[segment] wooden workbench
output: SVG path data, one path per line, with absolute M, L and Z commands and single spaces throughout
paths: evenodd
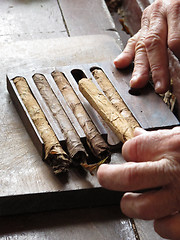
M 1 95 L 0 116 L 0 180 L 1 186 L 0 195 L 3 196 L 16 194 L 20 193 L 23 188 L 24 193 L 32 191 L 36 189 L 43 191 L 53 188 L 57 190 L 59 182 L 54 177 L 48 168 L 42 163 L 41 159 L 24 128 L 8 94 L 6 88 L 6 74 L 33 69 L 95 62 L 112 61 L 121 50 L 123 46 L 110 14 L 103 0 L 95 0 L 91 1 L 87 0 L 41 0 L 37 1 L 29 0 L 22 1 L 18 0 L 1 1 L 0 14 L 0 95 Z M 118 206 L 106 206 L 106 207 L 78 209 L 38 213 L 27 213 L 23 215 L 4 216 L 0 217 L 0 235 L 1 239 L 68 239 L 78 240 L 83 239 L 90 240 L 121 239 L 125 240 L 130 239 L 151 239 L 155 240 L 161 239 L 158 235 L 154 233 L 152 222 L 147 222 L 139 220 L 134 220 L 136 226 L 137 234 L 131 220 L 122 215 Z M 23 175 L 23 167 L 29 168 L 29 174 L 26 176 Z M 38 177 L 37 171 L 41 171 L 45 174 Z M 45 180 L 48 175 L 48 184 Z

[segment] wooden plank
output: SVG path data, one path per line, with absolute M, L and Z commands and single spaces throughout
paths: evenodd
M 168 107 L 163 101 L 154 91 L 153 87 L 149 83 L 145 88 L 139 89 L 138 94 L 133 95 L 129 93 L 129 84 L 131 77 L 132 73 L 131 69 L 127 69 L 119 71 L 112 66 L 111 69 L 115 78 L 111 77 L 113 84 L 124 101 L 142 128 L 150 130 L 154 129 L 167 128 L 171 128 L 180 125 L 178 120 Z
M 0 236 L 1 240 L 13 239 L 24 240 L 24 239 L 29 240 L 47 240 L 51 239 L 58 240 L 56 239 L 71 240 L 69 239 L 78 240 L 96 240 L 94 239 L 103 240 L 115 239 L 126 240 L 137 240 L 134 235 L 131 223 L 125 216 L 123 216 L 119 210 L 119 206 L 113 206 L 109 207 L 95 208 L 84 209 L 80 209 L 65 211 L 54 212 L 50 212 L 34 214 L 29 214 L 18 216 L 0 217 Z
M 60 28 L 61 24 L 58 16 L 58 21 L 57 28 L 54 27 L 50 28 L 49 22 L 54 24 L 56 13 L 59 17 L 59 11 L 54 0 L 40 1 L 24 1 L 8 0 L 2 1 L 0 12 L 7 2 L 11 10 L 11 6 L 19 6 L 13 14 L 9 14 L 8 8 L 5 8 L 0 15 L 1 35 L 0 39 L 1 51 L 0 95 L 2 100 L 0 121 L 1 127 L 1 134 L 0 143 L 2 151 L 0 152 L 1 166 L 0 176 L 3 176 L 7 170 L 6 178 L 1 181 L 1 184 L 7 186 L 10 179 L 10 188 L 8 192 L 13 194 L 19 191 L 15 183 L 19 181 L 19 186 L 23 186 L 26 192 L 32 187 L 28 180 L 30 175 L 42 171 L 42 164 L 39 160 L 39 156 L 23 127 L 9 98 L 6 91 L 5 76 L 8 71 L 12 70 L 33 69 L 37 66 L 42 67 L 63 65 L 108 60 L 112 60 L 120 50 L 116 46 L 114 49 L 105 36 L 101 37 L 106 39 L 105 43 L 96 36 L 92 42 L 92 37 L 80 39 L 76 38 L 71 41 L 59 39 L 36 41 L 32 42 L 26 41 L 3 45 L 5 41 L 43 38 L 58 37 L 62 36 Z M 60 235 L 64 239 L 110 239 L 134 239 L 134 235 L 129 220 L 119 215 L 119 207 L 105 208 L 65 211 L 51 213 L 0 218 L 0 233 L 1 239 L 58 239 Z M 43 183 L 46 187 L 47 182 L 40 177 L 33 180 L 38 190 Z M 24 166 L 30 170 L 29 174 L 23 180 L 18 177 L 23 172 L 22 161 L 24 161 Z M 37 19 L 36 24 L 39 26 L 45 23 L 43 32 L 37 32 L 36 27 L 32 20 L 34 17 Z M 42 3 L 48 6 L 46 11 L 35 10 L 35 7 Z M 17 168 L 8 168 L 9 164 L 16 158 Z M 58 182 L 50 180 L 49 185 L 53 188 L 54 183 L 58 188 Z M 35 13 L 40 12 L 44 16 L 36 16 L 32 12 L 33 8 Z M 17 33 L 16 25 L 20 24 L 19 37 Z M 55 15 L 53 16 L 45 13 L 54 12 L 50 9 L 54 9 Z M 150 224 L 148 234 L 145 235 L 152 236 L 150 230 L 152 227 Z M 23 21 L 17 23 L 23 14 Z M 73 9 L 69 17 L 73 16 Z M 53 28 L 55 32 L 48 32 Z M 63 26 L 62 33 L 66 30 Z M 66 48 L 61 49 L 61 44 Z M 22 28 L 25 25 L 28 30 Z M 48 178 L 52 174 L 49 171 Z M 10 19 L 12 15 L 14 19 Z M 85 26 L 88 26 L 88 21 Z
M 1 196 L 12 195 L 12 197 L 21 193 L 25 194 L 37 191 L 45 192 L 50 191 L 55 191 L 61 188 L 68 189 L 68 182 L 63 182 L 52 174 L 51 170 L 42 161 L 25 130 L 12 103 L 6 90 L 5 77 L 6 73 L 10 72 L 35 69 L 39 66 L 44 68 L 62 65 L 75 64 L 87 62 L 92 62 L 98 59 L 102 61 L 108 60 L 112 61 L 119 49 L 113 38 L 106 36 L 100 36 L 96 36 L 68 38 L 69 39 L 56 39 L 28 41 L 22 41 L 5 45 L 1 43 L 4 47 L 0 49 L 1 56 L 0 77 L 0 94 L 2 101 L 0 107 L 1 114 L 0 116 L 1 130 L 0 147 L 1 145 L 0 162 Z M 27 214 L 23 216 L 12 216 L 0 217 L 0 233 L 1 239 L 58 239 L 60 235 L 64 240 L 95 239 L 105 240 L 110 238 L 117 239 L 136 239 L 129 218 L 122 216 L 118 206 L 110 207 L 90 208 L 55 212 L 39 214 Z M 9 205 L 9 209 L 15 211 L 23 206 L 16 201 L 16 205 Z M 72 174 L 75 179 L 74 184 L 76 185 L 80 184 L 78 174 L 74 172 Z M 36 200 L 37 208 L 47 207 Z M 45 194 L 49 204 L 51 203 L 51 198 Z M 58 200 L 53 202 L 51 207 L 56 206 L 53 204 L 58 204 Z M 115 158 L 119 158 L 120 154 L 115 154 Z M 91 181 L 85 184 L 91 186 Z M 3 211 L 3 205 L 1 205 L 1 211 Z
M 175 117 L 168 107 L 163 103 L 162 99 L 155 94 L 152 88 L 146 88 L 141 91 L 141 96 L 137 96 L 129 95 L 128 91 L 129 87 L 129 80 L 126 72 L 115 71 L 114 67 L 112 67 L 110 63 L 90 63 L 92 64 L 76 65 L 61 67 L 56 67 L 57 70 L 64 73 L 68 80 L 90 116 L 102 135 L 104 134 L 104 124 L 101 119 L 84 99 L 78 89 L 76 80 L 72 76 L 71 72 L 74 70 L 83 72 L 88 77 L 92 77 L 91 70 L 93 68 L 102 69 L 123 98 L 123 92 L 125 92 L 125 102 L 130 99 L 129 107 L 133 101 L 134 111 L 131 112 L 135 115 L 135 109 L 137 115 L 141 115 L 138 121 L 141 126 L 148 129 L 151 128 L 168 128 L 174 126 L 179 125 L 179 121 Z M 122 193 L 117 194 L 105 192 L 102 193 L 96 178 L 82 172 L 72 169 L 73 173 L 70 172 L 66 185 L 59 186 L 57 189 L 51 190 L 47 187 L 48 199 L 51 195 L 51 202 L 53 198 L 57 200 L 58 204 L 53 204 L 53 208 L 46 199 L 46 195 L 43 196 L 44 203 L 41 199 L 41 205 L 46 206 L 46 210 L 57 208 L 68 208 L 80 206 L 90 206 L 105 204 L 115 204 L 119 203 L 119 200 Z M 59 137 L 59 127 L 54 126 L 54 119 L 51 112 L 44 106 L 43 100 L 41 97 L 32 81 L 32 76 L 37 72 L 44 75 L 54 89 L 58 88 L 53 82 L 51 74 L 55 68 L 49 68 L 44 71 L 40 69 L 36 71 L 23 73 L 19 72 L 14 72 L 10 78 L 12 79 L 17 76 L 23 76 L 27 81 L 31 89 L 34 96 L 37 100 L 60 142 L 61 143 L 65 141 Z M 23 203 L 25 201 L 24 196 L 16 196 L 19 195 L 23 195 L 24 190 L 19 189 L 20 192 L 18 192 L 11 201 L 9 194 L 5 195 L 6 199 L 5 200 L 0 198 L 0 207 L 4 206 L 0 214 L 5 214 L 11 210 L 13 214 L 13 209 L 5 210 L 6 205 L 5 201 L 16 204 L 17 199 L 22 202 L 20 209 L 16 207 L 16 213 L 21 212 L 28 211 L 29 206 L 28 203 L 28 198 L 31 203 L 37 198 L 40 199 L 37 195 L 43 192 L 32 188 L 32 192 L 28 193 L 34 196 L 26 196 L 26 202 L 25 207 Z M 39 146 L 42 152 L 42 142 L 39 141 L 39 135 L 33 132 L 33 135 L 31 135 L 33 127 L 32 121 L 28 120 L 30 118 L 23 118 L 26 112 L 25 108 L 18 106 L 18 112 L 25 126 L 29 132 L 37 149 Z M 10 79 L 8 87 L 9 92 L 15 104 L 16 103 L 21 102 L 16 91 L 12 91 L 15 87 Z M 119 153 L 118 157 L 113 154 L 111 163 L 113 164 L 122 162 L 122 157 Z M 157 109 L 152 116 L 148 116 L 152 109 Z M 34 203 L 34 208 L 30 207 L 31 211 L 37 211 L 37 208 Z M 112 135 L 109 131 L 109 137 L 108 141 L 112 139 Z M 82 201 L 85 197 L 89 197 L 89 201 Z M 160 118 L 158 113 L 162 113 L 160 115 L 167 116 L 164 118 Z M 14 161 L 11 167 L 15 168 L 16 161 Z M 23 174 L 27 174 L 25 169 L 23 173 L 20 177 L 23 178 Z M 92 201 L 91 196 L 94 195 L 94 202 Z M 92 191 L 96 189 L 94 188 L 100 189 L 95 192 Z M 71 203 L 71 197 L 73 197 L 74 201 Z M 74 199 L 79 198 L 79 202 Z M 114 77 L 112 73 L 114 73 L 116 77 Z M 69 112 L 66 116 L 70 116 Z M 62 194 L 58 194 L 60 190 Z M 114 151 L 116 146 L 113 146 Z M 74 126 L 76 127 L 75 121 Z M 113 196 L 112 198 L 108 196 Z
M 74 1 L 70 0 L 59 0 L 59 1 L 62 11 L 68 30 L 70 36 L 84 35 L 97 34 L 106 34 L 112 36 L 117 40 L 119 39 L 114 23 L 110 14 L 108 10 L 104 0 L 93 1 L 85 0 L 78 0 Z
M 0 14 L 0 39 L 6 41 L 22 40 L 33 39 L 38 39 L 58 37 L 66 37 L 67 34 L 58 4 L 56 0 L 49 0 L 45 1 L 41 0 L 37 1 L 23 1 L 7 0 L 5 1 L 1 1 Z
M 85 35 L 84 37 L 78 37 L 59 40 L 60 39 L 50 40 L 22 41 L 10 44 L 5 44 L 0 47 L 1 63 L 0 91 L 2 102 L 0 106 L 1 116 L 0 114 L 1 132 L 2 130 L 0 141 L 1 148 L 0 155 L 0 164 L 1 162 L 0 176 L 2 180 L 1 185 L 0 195 L 4 196 L 12 194 L 32 193 L 38 191 L 44 192 L 49 190 L 54 191 L 58 190 L 61 186 L 61 184 L 57 178 L 53 175 L 51 171 L 42 161 L 25 130 L 7 93 L 5 79 L 8 72 L 23 74 L 23 71 L 34 71 L 34 69 L 53 67 L 74 62 L 75 63 L 89 61 L 89 62 L 95 59 L 105 60 L 108 56 L 109 60 L 114 58 L 119 48 L 116 44 L 114 39 L 108 36 L 89 36 L 87 39 Z M 51 46 L 58 50 L 53 52 Z M 63 55 L 60 62 L 59 57 L 62 53 Z M 63 186 L 68 190 L 68 185 Z M 3 170 L 8 169 L 8 173 Z M 79 56 L 79 58 L 75 57 L 71 56 Z M 36 48 L 33 47 L 35 43 Z
M 76 64 L 89 63 L 96 61 L 100 62 L 107 61 L 113 61 L 120 49 L 116 43 L 115 39 L 109 36 L 105 35 L 89 35 L 88 38 L 85 36 L 80 37 L 47 39 L 42 39 L 22 41 L 17 41 L 10 43 L 5 43 L 2 41 L 0 41 L 1 69 L 4 73 L 15 71 L 25 71 L 29 69 L 44 68 L 58 66 L 72 65 Z

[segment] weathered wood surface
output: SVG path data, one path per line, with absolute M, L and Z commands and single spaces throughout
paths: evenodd
M 59 55 L 63 52 L 63 59 L 61 59 L 61 65 L 71 63 L 76 63 L 88 61 L 93 61 L 99 57 L 101 61 L 107 58 L 112 61 L 116 54 L 118 48 L 113 39 L 107 36 L 89 36 L 88 39 L 85 37 L 76 37 L 65 41 L 51 40 L 17 42 L 10 45 L 8 44 L 1 48 L 1 53 L 2 59 L 0 88 L 2 103 L 0 108 L 1 114 L 1 136 L 0 140 L 1 150 L 0 154 L 1 164 L 0 172 L 1 180 L 1 197 L 5 196 L 41 192 L 56 191 L 63 188 L 67 190 L 73 185 L 64 184 L 56 177 L 52 173 L 51 169 L 42 162 L 41 159 L 24 128 L 12 103 L 6 89 L 5 78 L 5 74 L 10 71 L 15 71 L 25 70 L 30 68 L 34 70 L 36 66 L 44 67 L 49 66 L 59 66 Z M 6 239 L 7 236 L 11 238 L 25 239 L 56 239 L 61 235 L 65 239 L 91 239 L 93 233 L 94 239 L 108 239 L 112 236 L 115 238 L 121 237 L 123 239 L 135 239 L 133 230 L 129 219 L 121 217 L 118 205 L 117 207 L 109 207 L 97 209 L 66 211 L 55 213 L 49 213 L 34 215 L 27 215 L 24 217 L 1 217 L 0 220 L 1 225 L 0 232 L 2 239 Z M 76 172 L 71 175 L 74 180 L 75 185 L 81 185 L 81 180 Z M 92 187 L 94 181 L 92 176 L 88 175 L 86 187 Z M 12 211 L 17 211 L 17 208 L 24 208 L 23 204 L 11 206 Z M 60 50 L 56 52 L 57 56 L 51 54 L 52 48 L 51 43 L 55 48 Z M 15 221 L 16 218 L 16 223 L 7 225 L 8 221 Z M 78 57 L 72 59 L 72 54 Z M 14 48 L 17 54 L 12 53 Z M 50 218 L 50 227 L 47 223 Z M 71 44 L 71 51 L 68 50 Z M 91 225 L 93 229 L 89 231 Z M 94 48 L 95 42 L 97 46 Z M 8 207 L 5 203 L 4 207 Z M 36 46 L 34 49 L 34 42 Z M 43 49 L 46 49 L 45 53 Z
M 91 62 L 98 58 L 102 61 L 107 59 L 112 61 L 119 49 L 112 38 L 107 36 L 89 36 L 88 38 L 84 37 L 77 37 L 60 41 L 58 39 L 44 40 L 25 41 L 13 43 L 11 45 L 3 44 L 4 48 L 1 48 L 2 63 L 1 68 L 1 80 L 0 84 L 2 104 L 0 109 L 1 113 L 1 140 L 0 144 L 2 149 L 0 154 L 1 164 L 0 174 L 1 178 L 1 196 L 24 194 L 36 192 L 56 191 L 63 188 L 68 190 L 68 183 L 64 184 L 56 177 L 52 173 L 51 169 L 43 163 L 41 159 L 24 128 L 8 94 L 6 89 L 5 78 L 6 73 L 12 71 L 12 72 L 29 69 L 33 69 L 37 66 L 43 67 L 65 65 L 76 63 Z M 2 239 L 10 238 L 15 239 L 58 239 L 60 235 L 65 239 L 104 239 L 108 239 L 113 236 L 114 240 L 120 237 L 122 239 L 135 239 L 134 233 L 129 219 L 122 217 L 118 206 L 114 207 L 106 207 L 64 211 L 39 214 L 11 217 L 1 217 L 0 220 L 1 225 L 0 230 L 0 235 Z M 78 174 L 74 172 L 72 176 L 74 179 L 74 184 L 80 186 L 81 182 Z M 93 181 L 93 177 L 88 175 L 86 186 L 92 187 Z M 11 206 L 13 211 L 26 206 L 20 205 Z M 57 56 L 52 51 L 52 45 L 55 47 Z M 13 222 L 13 224 L 7 224 L 7 222 Z M 51 223 L 48 226 L 49 219 Z M 60 60 L 61 53 L 63 56 Z
M 43 191 L 58 189 L 61 184 L 59 180 L 53 176 L 51 170 L 41 161 L 40 157 L 25 130 L 11 101 L 6 89 L 5 76 L 7 72 L 15 72 L 23 69 L 24 71 L 41 67 L 52 67 L 62 65 L 77 64 L 102 61 L 112 61 L 121 50 L 115 43 L 120 40 L 115 36 L 114 39 L 107 36 L 95 36 L 68 38 L 63 38 L 69 35 L 106 34 L 110 31 L 103 27 L 103 23 L 107 18 L 109 22 L 108 28 L 114 26 L 106 9 L 93 8 L 98 12 L 104 11 L 104 18 L 95 18 L 94 25 L 89 32 L 88 27 L 89 22 L 85 18 L 92 12 L 86 11 L 85 16 L 82 11 L 92 4 L 98 2 L 102 7 L 103 1 L 93 1 L 83 0 L 84 8 L 81 9 L 79 19 L 84 23 L 86 22 L 87 29 L 84 31 L 85 27 L 74 24 L 73 28 L 78 30 L 67 31 L 64 20 L 65 14 L 62 17 L 63 9 L 60 1 L 50 0 L 45 1 L 41 0 L 37 1 L 25 0 L 27 1 L 7 0 L 1 2 L 0 15 L 0 53 L 1 57 L 0 74 L 0 86 L 1 104 L 0 127 L 1 131 L 0 144 L 1 149 L 0 154 L 0 167 L 1 196 L 10 195 L 15 195 L 21 192 L 26 193 L 36 190 Z M 66 239 L 99 239 L 136 239 L 130 221 L 120 214 L 119 206 L 83 209 L 56 212 L 33 214 L 27 214 L 23 216 L 0 217 L 0 239 L 57 239 L 61 238 Z M 161 239 L 153 232 L 152 222 L 137 221 L 137 226 L 141 239 Z M 63 7 L 67 10 L 71 11 L 71 15 L 65 18 L 72 18 L 74 5 L 70 3 L 75 2 L 69 0 L 69 7 L 65 7 L 66 1 L 62 1 Z M 99 29 L 97 32 L 91 30 L 97 27 Z M 143 227 L 146 226 L 145 232 Z
M 5 239 L 17 239 L 19 240 L 30 239 L 28 240 L 35 239 L 43 240 L 48 239 L 52 240 L 63 239 L 71 240 L 69 239 L 78 240 L 107 240 L 111 239 L 132 240 L 136 240 L 134 236 L 130 222 L 127 222 L 127 219 L 118 211 L 118 207 L 113 206 L 111 207 L 103 207 L 96 209 L 78 209 L 66 211 L 40 213 L 32 215 L 26 215 L 6 217 L 0 218 L 0 238 L 4 240 Z
M 22 40 L 31 39 L 38 39 L 58 37 L 63 37 L 67 36 L 67 32 L 64 24 L 57 0 L 45 1 L 42 0 L 36 1 L 27 0 L 23 1 L 8 0 L 6 1 L 1 1 L 0 16 L 0 39 L 6 41 Z
M 114 21 L 113 23 L 112 18 L 108 10 L 104 0 L 93 1 L 75 0 L 77 1 L 67 0 L 59 0 L 60 5 L 62 9 L 64 18 L 67 25 L 67 28 L 70 36 L 88 35 L 95 34 L 101 34 L 99 33 L 110 35 L 114 37 L 119 38 L 118 34 L 115 28 Z
M 39 156 L 25 131 L 6 89 L 5 73 L 10 72 L 21 74 L 21 68 L 25 72 L 40 66 L 38 69 L 49 67 L 55 67 L 72 62 L 76 63 L 88 61 L 93 61 L 99 55 L 101 60 L 105 59 L 107 55 L 110 61 L 113 59 L 119 47 L 115 44 L 115 40 L 110 37 L 102 36 L 98 36 L 80 37 L 70 38 L 63 41 L 56 40 L 38 40 L 23 42 L 17 42 L 8 47 L 5 43 L 1 49 L 1 54 L 4 64 L 1 65 L 1 94 L 2 98 L 1 111 L 1 127 L 2 131 L 1 138 L 1 154 L 0 158 L 2 162 L 3 167 L 0 171 L 1 171 L 2 182 L 6 187 L 2 189 L 1 195 L 5 196 L 14 193 L 19 194 L 37 191 L 49 191 L 58 190 L 61 184 L 58 179 L 53 176 L 50 169 L 42 163 Z M 52 49 L 52 45 L 55 47 L 57 56 L 51 55 Z M 61 58 L 61 63 L 59 63 L 59 57 L 63 52 L 63 58 Z M 51 178 L 45 184 L 47 176 Z M 72 59 L 72 55 L 80 57 Z M 8 174 L 3 170 L 5 169 L 9 170 Z M 104 47 L 104 55 L 101 54 L 103 49 Z M 15 49 L 16 54 L 13 53 L 13 49 Z M 71 46 L 71 51 L 69 51 L 69 46 Z M 18 173 L 20 168 L 21 174 Z M 25 53 L 24 49 L 28 49 Z M 40 56 L 38 60 L 36 56 Z M 44 169 L 40 169 L 42 165 Z M 64 187 L 68 190 L 68 186 Z M 96 44 L 95 49 L 93 46 Z M 79 44 L 81 41 L 81 47 Z M 47 44 L 50 47 L 46 47 Z M 34 46 L 35 43 L 36 49 Z

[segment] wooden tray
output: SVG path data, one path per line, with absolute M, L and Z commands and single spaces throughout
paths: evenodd
M 174 115 L 157 94 L 156 95 L 150 85 L 139 92 L 138 97 L 129 93 L 129 82 L 131 75 L 131 69 L 120 71 L 114 68 L 110 63 L 105 62 L 103 63 L 96 63 L 72 66 L 60 67 L 56 68 L 57 71 L 63 72 L 81 101 L 89 115 L 99 131 L 108 142 L 113 150 L 117 150 L 117 153 L 112 154 L 111 164 L 120 163 L 124 162 L 119 152 L 120 148 L 117 139 L 98 115 L 81 94 L 78 89 L 78 80 L 85 76 L 92 79 L 97 84 L 91 72 L 94 68 L 102 69 L 108 77 L 129 108 L 141 127 L 148 129 L 170 128 L 179 125 L 179 122 Z M 28 212 L 32 212 L 57 209 L 84 207 L 118 204 L 123 193 L 110 191 L 104 189 L 100 187 L 96 177 L 87 172 L 77 169 L 72 169 L 68 176 L 57 177 L 53 176 L 59 183 L 56 189 L 44 191 L 37 191 L 0 197 L 0 215 L 13 214 Z M 43 160 L 44 157 L 44 144 L 25 107 L 19 95 L 13 82 L 13 78 L 20 75 L 26 79 L 33 94 L 43 111 L 61 144 L 65 144 L 65 140 L 63 134 L 54 122 L 52 114 L 48 109 L 33 81 L 32 76 L 36 73 L 40 73 L 45 76 L 58 99 L 62 105 L 67 115 L 81 138 L 82 142 L 86 139 L 83 131 L 55 83 L 51 75 L 55 69 L 51 68 L 47 68 L 34 72 L 16 73 L 7 75 L 7 88 L 14 104 L 23 122 L 25 127 Z

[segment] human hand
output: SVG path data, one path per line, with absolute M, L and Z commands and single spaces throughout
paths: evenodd
M 180 0 L 155 0 L 152 4 L 145 9 L 142 16 L 141 28 L 128 42 L 124 50 L 114 61 L 115 66 L 118 68 L 124 68 L 128 66 L 134 59 L 134 69 L 130 83 L 131 87 L 136 88 L 140 88 L 145 86 L 149 78 L 149 69 L 152 73 L 152 77 L 155 87 L 155 91 L 158 93 L 163 93 L 167 91 L 169 87 L 170 83 L 170 76 L 168 66 L 168 53 L 167 48 L 171 49 L 176 56 L 180 59 Z
M 97 175 L 99 181 L 102 186 L 108 189 L 126 192 L 122 198 L 120 203 L 122 212 L 126 215 L 132 218 L 138 218 L 148 220 L 155 219 L 154 224 L 155 229 L 161 236 L 176 240 L 176 239 L 180 239 L 180 189 L 180 127 L 176 127 L 171 130 L 161 130 L 148 132 L 140 128 L 135 129 L 135 137 L 124 144 L 122 150 L 122 154 L 127 163 L 112 165 L 101 165 L 98 170 Z M 146 189 L 147 191 L 138 194 L 137 191 L 141 191 Z

